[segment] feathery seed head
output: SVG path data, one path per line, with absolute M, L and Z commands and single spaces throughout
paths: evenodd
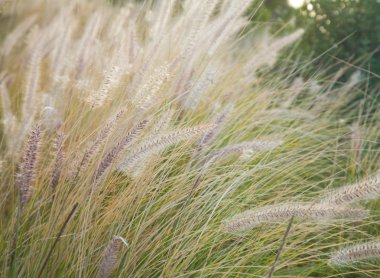
M 330 265 L 345 265 L 363 260 L 376 258 L 380 258 L 380 242 L 376 241 L 371 241 L 373 242 L 369 242 L 358 244 L 344 248 L 331 255 L 329 262 Z
M 117 66 L 113 66 L 110 70 L 106 72 L 103 83 L 101 85 L 99 89 L 91 94 L 86 98 L 87 103 L 88 102 L 95 108 L 102 106 L 106 101 L 110 99 L 110 92 L 119 82 L 122 76 L 122 72 L 120 68 Z
M 294 203 L 290 204 L 284 204 L 267 206 L 253 210 L 249 210 L 234 216 L 228 220 L 225 221 L 223 225 L 224 230 L 230 232 L 242 232 L 266 223 L 279 222 L 285 221 L 294 215 L 295 218 L 300 218 L 304 220 L 322 220 L 338 218 L 341 219 L 360 219 L 367 216 L 367 212 L 366 210 L 333 206 L 322 204 Z
M 274 149 L 283 144 L 283 140 L 261 140 L 257 139 L 257 140 L 240 143 L 236 144 L 228 145 L 220 149 L 214 151 L 209 154 L 204 158 L 200 164 L 201 166 L 219 159 L 222 159 L 234 154 L 243 155 L 245 159 L 251 158 L 253 154 L 257 153 L 261 153 L 266 151 L 270 151 Z
M 33 181 L 35 177 L 35 169 L 39 153 L 39 148 L 41 137 L 41 130 L 39 124 L 31 130 L 27 140 L 24 153 L 23 158 L 17 177 L 17 182 L 20 192 L 20 203 L 21 209 L 23 209 L 30 197 L 31 191 L 31 186 Z
M 101 263 L 98 277 L 101 278 L 106 278 L 110 277 L 116 266 L 116 262 L 119 250 L 121 245 L 121 241 L 119 237 L 114 236 L 112 240 L 109 243 L 104 253 L 102 262 Z
M 148 81 L 144 82 L 135 95 L 132 101 L 133 105 L 138 108 L 144 110 L 148 108 L 153 102 L 157 97 L 158 93 L 165 82 L 170 75 L 169 72 L 169 68 L 168 64 L 164 64 L 153 72 L 149 78 Z
M 215 125 L 201 125 L 194 127 L 180 130 L 176 130 L 172 132 L 144 142 L 143 141 L 136 151 L 126 157 L 123 162 L 118 166 L 121 171 L 127 171 L 132 165 L 138 161 L 148 153 L 151 153 L 159 151 L 185 140 L 191 139 L 192 137 L 199 136 L 210 130 L 210 129 L 215 127 Z
M 138 137 L 148 124 L 150 120 L 143 120 L 135 127 L 118 143 L 107 153 L 101 162 L 98 168 L 93 176 L 93 180 L 95 184 L 101 177 L 102 177 L 105 172 L 123 150 L 137 137 Z M 92 188 L 91 191 L 93 190 Z
M 72 171 L 72 175 L 74 178 L 78 176 L 82 170 L 86 168 L 94 156 L 98 153 L 101 146 L 107 139 L 115 128 L 115 126 L 125 113 L 125 110 L 122 109 L 115 115 L 111 117 L 101 130 L 97 133 L 95 138 L 90 142 L 82 155 L 78 161 L 78 158 L 74 164 L 73 162 L 74 168 Z
M 233 109 L 233 106 L 234 105 L 230 104 L 222 111 L 218 114 L 216 116 L 214 120 L 215 127 L 209 130 L 201 139 L 198 143 L 198 147 L 201 148 L 203 147 L 213 139 L 223 127 L 224 122 L 225 124 L 226 119 Z
M 380 193 L 380 175 L 378 174 L 372 177 L 366 178 L 358 182 L 351 185 L 347 185 L 330 192 L 323 196 L 320 200 L 321 203 L 325 203 L 335 205 L 341 205 L 350 203 L 355 202 L 361 200 L 366 200 L 375 199 L 379 197 Z

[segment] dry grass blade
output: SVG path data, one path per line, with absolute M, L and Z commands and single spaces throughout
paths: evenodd
M 57 133 L 57 135 L 54 143 L 55 153 L 55 158 L 54 165 L 51 182 L 50 185 L 54 190 L 58 184 L 60 177 L 61 174 L 64 157 L 63 144 L 65 137 L 63 133 Z
M 41 277 L 53 252 L 66 227 L 68 223 L 74 214 L 79 204 L 77 203 L 76 202 L 65 220 L 60 230 L 57 235 L 55 240 L 48 253 L 46 257 L 39 273 L 38 277 Z

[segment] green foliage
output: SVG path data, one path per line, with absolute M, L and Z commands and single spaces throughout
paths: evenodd
M 255 23 L 259 22 L 262 24 L 269 20 L 272 32 L 278 32 L 278 27 L 288 22 L 286 30 L 292 31 L 299 28 L 304 28 L 305 32 L 296 50 L 293 54 L 293 61 L 300 58 L 306 63 L 311 60 L 315 59 L 311 68 L 305 72 L 311 75 L 317 70 L 321 68 L 328 69 L 328 73 L 333 73 L 345 65 L 352 64 L 363 69 L 370 74 L 366 77 L 371 87 L 377 86 L 379 81 L 380 69 L 380 55 L 379 51 L 380 39 L 380 1 L 372 0 L 361 1 L 357 0 L 342 0 L 326 1 L 310 0 L 306 1 L 305 5 L 299 9 L 294 9 L 289 6 L 286 1 L 270 0 L 266 0 L 263 4 L 260 10 L 251 20 Z M 341 81 L 347 81 L 354 68 L 339 79 Z M 289 52 L 283 56 L 289 57 Z
M 301 45 L 301 52 L 306 53 L 314 52 L 317 56 L 329 50 L 329 54 L 341 60 L 348 61 L 362 60 L 367 62 L 362 66 L 377 74 L 380 74 L 380 55 L 378 47 L 380 44 L 380 3 L 374 0 L 364 1 L 350 0 L 322 1 L 310 0 L 310 3 L 300 9 L 297 16 L 296 25 L 300 27 L 305 26 L 306 30 Z M 325 56 L 324 59 L 329 59 L 329 56 Z

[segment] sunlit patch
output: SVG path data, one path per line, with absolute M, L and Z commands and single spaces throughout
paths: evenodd
M 288 2 L 289 6 L 290 6 L 296 9 L 300 8 L 305 4 L 305 0 L 288 0 Z

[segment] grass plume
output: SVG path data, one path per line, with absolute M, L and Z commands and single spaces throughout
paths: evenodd
M 315 221 L 320 221 L 338 218 L 339 219 L 361 219 L 367 216 L 369 214 L 366 210 L 325 205 L 317 204 L 318 205 L 310 204 L 295 203 L 293 204 L 285 204 L 275 205 L 259 208 L 255 210 L 249 210 L 236 215 L 230 219 L 225 221 L 223 227 L 225 231 L 232 232 L 243 232 L 266 223 L 280 222 L 289 219 L 293 216 L 298 219 L 302 219 L 304 221 L 314 220 Z
M 356 183 L 349 185 L 344 186 L 337 189 L 326 194 L 321 198 L 320 203 L 326 203 L 334 205 L 342 205 L 347 204 L 361 200 L 366 200 L 375 199 L 379 197 L 380 191 L 380 178 L 379 174 L 378 174 L 368 178 L 363 179 Z
M 369 259 L 380 258 L 380 242 L 374 241 L 370 241 L 372 242 L 367 242 L 354 245 L 343 248 L 335 253 L 331 255 L 330 264 L 335 265 L 345 265 L 354 263 L 360 261 Z
M 102 261 L 100 265 L 99 273 L 98 277 L 102 278 L 106 278 L 110 277 L 116 266 L 115 263 L 116 265 L 117 256 L 120 250 L 119 250 L 121 245 L 121 241 L 119 237 L 114 236 L 110 242 L 108 244 L 104 253 Z
M 38 125 L 31 130 L 26 143 L 24 153 L 18 174 L 17 175 L 17 182 L 19 189 L 20 193 L 20 206 L 22 211 L 26 204 L 30 197 L 32 190 L 32 184 L 35 178 L 37 161 L 39 154 L 40 143 L 41 137 L 41 130 Z

